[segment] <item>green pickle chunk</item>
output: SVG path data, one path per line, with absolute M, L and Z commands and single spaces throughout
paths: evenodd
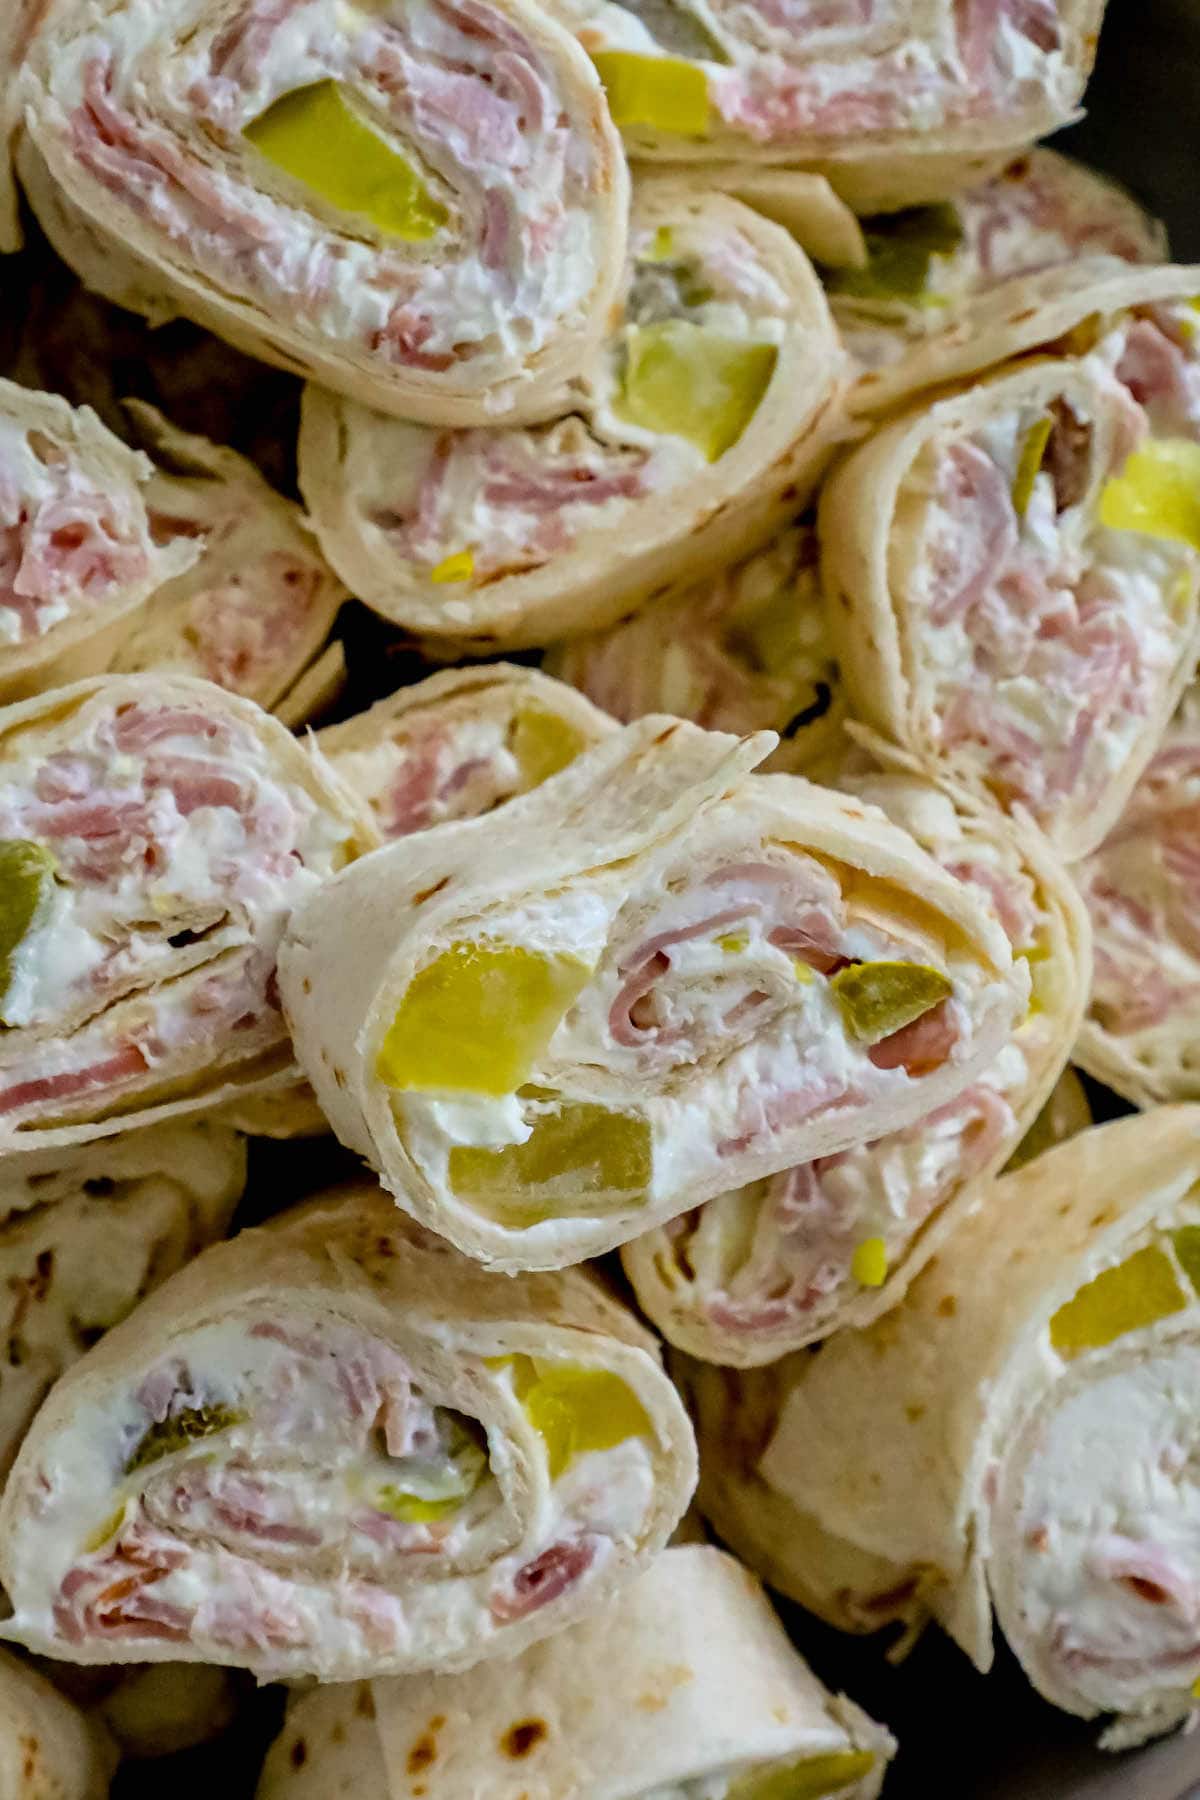
M 852 965 L 831 976 L 830 985 L 848 1033 L 860 1042 L 874 1045 L 914 1022 L 952 994 L 952 983 L 943 973 L 931 967 L 903 962 L 882 961 Z
M 557 1479 L 577 1456 L 594 1451 L 605 1451 L 633 1438 L 653 1435 L 653 1426 L 635 1392 L 613 1372 L 518 1354 L 507 1360 L 512 1366 L 514 1390 L 530 1421 L 546 1446 L 550 1479 Z
M 744 342 L 679 318 L 630 328 L 626 336 L 627 361 L 622 391 L 613 411 L 627 422 L 659 434 L 679 436 L 694 444 L 711 463 L 737 443 L 764 397 L 776 365 L 777 351 L 774 345 Z
M 874 1754 L 868 1751 L 850 1751 L 823 1755 L 782 1766 L 774 1766 L 764 1771 L 751 1771 L 733 1783 L 728 1790 L 727 1800 L 821 1800 L 844 1791 L 865 1777 L 874 1765 Z
M 959 216 L 952 203 L 945 203 L 883 215 L 864 222 L 864 235 L 868 259 L 865 268 L 825 271 L 825 282 L 832 294 L 863 299 L 933 304 L 937 298 L 928 292 L 935 257 L 952 255 L 961 245 L 964 233 Z
M 527 788 L 534 789 L 573 762 L 587 747 L 587 740 L 578 729 L 547 709 L 528 703 L 518 710 L 512 732 L 512 751 L 517 761 Z
M 454 1193 L 498 1221 L 521 1229 L 569 1211 L 597 1214 L 640 1204 L 653 1174 L 652 1134 L 648 1122 L 633 1114 L 615 1112 L 599 1104 L 566 1101 L 553 1112 L 535 1117 L 530 1137 L 523 1143 L 498 1148 L 456 1145 L 449 1155 L 449 1180 Z
M 1166 1251 L 1151 1243 L 1115 1267 L 1101 1272 L 1055 1313 L 1049 1325 L 1052 1346 L 1066 1359 L 1103 1346 L 1186 1308 L 1189 1303 Z
M 477 1093 L 499 1097 L 513 1092 L 527 1080 L 561 1020 L 588 981 L 590 966 L 572 955 L 543 953 L 518 946 L 466 942 L 456 942 L 415 975 L 402 999 L 379 1052 L 375 1071 L 389 1088 L 416 1091 Z
M 383 234 L 411 241 L 428 240 L 450 217 L 409 162 L 356 111 L 346 91 L 334 80 L 323 80 L 282 95 L 246 127 L 243 135 L 266 160 L 340 211 L 364 218 Z
M 47 849 L 32 840 L 0 840 L 0 1003 L 5 998 L 12 981 L 14 956 L 49 904 L 53 891 L 54 859 Z
M 1200 1225 L 1180 1227 L 1171 1234 L 1174 1251 L 1181 1268 L 1196 1294 L 1200 1297 Z
M 150 1426 L 132 1452 L 126 1464 L 126 1474 L 131 1474 L 189 1447 L 194 1443 L 222 1433 L 242 1422 L 244 1415 L 220 1402 L 196 1407 L 186 1407 L 169 1417 Z
M 1185 543 L 1200 551 L 1200 445 L 1187 439 L 1148 439 L 1128 457 L 1120 473 L 1107 483 L 1100 497 L 1099 514 L 1101 523 L 1109 528 L 1136 531 Z
M 592 59 L 605 90 L 612 119 L 617 126 L 642 126 L 679 136 L 702 137 L 709 129 L 709 97 L 705 72 L 691 62 L 675 57 L 616 50 L 596 52 Z
M 381 1486 L 374 1499 L 375 1508 L 402 1523 L 426 1523 L 439 1520 L 459 1510 L 479 1486 L 488 1470 L 488 1459 L 485 1451 L 464 1426 L 442 1414 L 442 1423 L 450 1430 L 446 1456 L 436 1459 L 407 1458 L 402 1480 Z

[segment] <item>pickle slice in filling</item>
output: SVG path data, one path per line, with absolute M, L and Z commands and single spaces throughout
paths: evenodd
M 373 1501 L 375 1508 L 402 1523 L 425 1523 L 439 1520 L 457 1511 L 478 1488 L 489 1468 L 486 1452 L 467 1427 L 451 1414 L 439 1413 L 438 1422 L 445 1440 L 444 1455 L 438 1458 L 403 1458 L 395 1480 L 380 1487 Z
M 681 136 L 704 136 L 709 128 L 709 98 L 705 71 L 680 58 L 615 50 L 597 52 L 592 59 L 605 90 L 611 115 L 617 126 L 639 125 Z
M 400 1003 L 377 1058 L 377 1076 L 388 1087 L 413 1091 L 467 1092 L 498 1096 L 509 1094 L 527 1080 L 561 1020 L 589 979 L 590 966 L 572 955 L 543 953 L 518 945 L 457 942 L 416 973 Z
M 606 1370 L 589 1368 L 519 1354 L 511 1358 L 514 1389 L 529 1419 L 546 1446 L 550 1478 L 556 1480 L 576 1457 L 588 1452 L 608 1450 L 632 1438 L 653 1435 L 653 1427 L 637 1395 L 618 1375 Z
M 867 1044 L 875 1044 L 911 1024 L 952 994 L 952 983 L 943 973 L 929 966 L 901 962 L 881 961 L 851 965 L 831 976 L 830 983 L 848 1034 Z
M 246 127 L 243 135 L 266 160 L 340 211 L 363 217 L 384 234 L 412 241 L 429 240 L 450 216 L 409 162 L 357 113 L 343 89 L 334 80 L 323 80 L 282 95 Z
M 515 719 L 512 735 L 512 749 L 527 788 L 533 789 L 573 762 L 587 746 L 585 738 L 578 729 L 547 709 L 528 703 L 520 708 Z
M 1050 1325 L 1051 1342 L 1060 1355 L 1069 1359 L 1088 1350 L 1102 1348 L 1125 1334 L 1144 1328 L 1187 1307 L 1188 1301 L 1170 1260 L 1163 1249 L 1151 1243 L 1115 1267 L 1101 1272 L 1053 1315 Z
M 952 255 L 963 242 L 963 228 L 957 211 L 949 202 L 877 217 L 863 223 L 867 260 L 865 268 L 825 271 L 825 283 L 833 294 L 867 300 L 934 304 L 938 297 L 928 292 L 935 257 Z
M 25 939 L 44 913 L 53 894 L 54 859 L 47 849 L 32 840 L 0 840 L 0 1004 L 7 995 L 13 976 L 13 959 Z
M 1184 439 L 1149 439 L 1129 456 L 1120 473 L 1107 483 L 1100 498 L 1100 523 L 1114 529 L 1137 531 L 1182 542 L 1200 550 L 1200 444 Z
M 615 1112 L 599 1104 L 564 1101 L 556 1110 L 533 1118 L 531 1136 L 523 1143 L 496 1148 L 458 1145 L 449 1152 L 449 1180 L 454 1193 L 497 1221 L 520 1229 L 564 1213 L 599 1214 L 640 1204 L 653 1175 L 652 1134 L 647 1121 L 631 1113 Z
M 752 1771 L 734 1782 L 728 1789 L 727 1800 L 821 1800 L 839 1793 L 861 1780 L 873 1768 L 874 1756 L 867 1750 L 832 1753 L 761 1771 Z
M 778 355 L 774 345 L 740 341 L 683 319 L 668 319 L 659 323 L 632 327 L 626 334 L 626 367 L 621 395 L 613 407 L 619 418 L 657 434 L 680 436 L 695 445 L 710 463 L 716 460 L 738 442 L 766 393 Z

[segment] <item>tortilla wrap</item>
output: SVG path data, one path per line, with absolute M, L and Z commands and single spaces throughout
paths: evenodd
M 152 534 L 147 508 L 152 465 L 110 433 L 88 407 L 74 408 L 57 395 L 34 392 L 0 380 L 0 537 L 4 566 L 0 612 L 0 702 L 18 699 L 101 670 L 133 629 L 157 588 L 182 574 L 195 561 L 196 549 L 179 533 Z
M 242 1140 L 230 1130 L 203 1121 L 158 1126 L 73 1149 L 16 1153 L 0 1159 L 0 1292 L 8 1297 L 3 1334 L 10 1351 L 0 1374 L 0 1481 L 6 1474 L 26 1429 L 51 1386 L 99 1334 L 129 1314 L 144 1296 L 204 1247 L 224 1236 L 244 1184 L 246 1156 Z
M 317 743 L 328 765 L 369 811 L 380 838 L 387 842 L 447 821 L 481 816 L 539 785 L 614 728 L 612 721 L 573 689 L 533 669 L 499 663 L 470 669 L 441 671 L 376 703 L 373 707 L 319 733 Z M 327 1132 L 330 1128 L 307 1082 L 288 1081 L 276 1092 L 259 1092 L 226 1110 L 228 1121 L 253 1135 L 283 1138 Z
M 338 877 L 295 914 L 280 959 L 280 987 L 297 1054 L 338 1137 L 374 1165 L 401 1205 L 467 1252 L 499 1268 L 555 1267 L 600 1253 L 726 1189 L 897 1128 L 962 1091 L 995 1054 L 1025 1003 L 1028 976 L 996 922 L 882 813 L 789 776 L 749 774 L 775 743 L 768 732 L 743 741 L 654 715 L 615 732 L 540 788 L 493 815 L 421 834 L 364 859 L 360 880 Z
M 850 397 L 851 410 L 893 409 L 908 396 L 907 376 L 913 370 L 913 390 L 944 378 L 924 354 L 932 339 L 942 343 L 952 328 L 972 359 L 981 352 L 972 331 L 983 296 L 992 296 L 980 316 L 985 325 L 984 353 L 1004 296 L 1022 308 L 1031 278 L 1068 265 L 1076 291 L 1120 273 L 1120 264 L 1161 264 L 1168 255 L 1165 231 L 1123 188 L 1091 169 L 1053 151 L 1035 147 L 987 181 L 933 204 L 863 220 L 864 252 L 859 264 L 827 268 L 823 274 L 838 327 L 863 380 Z M 974 360 L 966 374 L 988 366 Z
M 0 1143 L 9 1150 L 77 1143 L 112 1131 L 220 1103 L 291 1065 L 290 1048 L 275 996 L 274 961 L 285 918 L 302 893 L 377 841 L 369 817 L 318 756 L 249 701 L 184 675 L 105 676 L 0 710 L 0 834 L 5 894 L 0 1050 Z
M 1055 0 L 1034 10 L 1010 3 L 985 6 L 898 0 L 793 11 L 714 0 L 701 14 L 679 6 L 619 6 L 611 0 L 557 0 L 556 8 L 595 59 L 631 156 L 651 159 L 785 163 L 820 172 L 856 210 L 877 211 L 939 198 L 1072 118 L 1093 62 L 1103 0 Z
M 445 425 L 479 425 L 504 416 L 538 417 L 555 391 L 581 369 L 606 326 L 624 249 L 628 184 L 620 147 L 592 66 L 563 31 L 526 0 L 480 0 L 468 18 L 433 0 L 407 6 L 313 0 L 298 14 L 231 0 L 60 0 L 34 39 L 18 90 L 30 152 L 20 158 L 28 195 L 56 249 L 109 296 L 159 319 L 181 313 L 262 359 L 396 413 Z
M 875 1800 L 894 1742 L 850 1702 L 827 1692 L 790 1644 L 757 1582 L 730 1557 L 711 1546 L 669 1548 L 609 1606 L 514 1660 L 480 1665 L 464 1677 L 397 1680 L 304 1695 L 296 1700 L 265 1765 L 257 1800 L 315 1800 L 345 1791 L 365 1800 L 407 1800 L 417 1780 L 430 1800 L 462 1800 L 467 1794 L 509 1800 L 533 1791 L 543 1800 L 642 1800 L 668 1793 L 683 1800 L 767 1800 L 771 1784 L 793 1776 L 790 1794 Z M 352 1765 L 359 1769 L 359 1787 L 348 1785 Z M 345 1727 L 344 1744 L 333 1730 L 339 1718 Z
M 106 1800 L 116 1761 L 116 1753 L 99 1726 L 84 1717 L 44 1678 L 9 1654 L 0 1653 L 0 1791 L 14 1800 Z
M 620 313 L 583 379 L 563 391 L 553 421 L 535 427 L 450 434 L 384 417 L 381 412 L 310 387 L 304 397 L 299 454 L 301 488 L 324 553 L 351 589 L 377 612 L 425 641 L 430 654 L 452 656 L 531 646 L 610 624 L 633 608 L 757 547 L 800 509 L 822 471 L 840 427 L 840 391 L 845 362 L 819 281 L 802 251 L 781 227 L 693 178 L 645 181 L 636 191 Z
M 744 733 L 762 728 L 778 731 L 781 741 L 763 769 L 799 773 L 824 781 L 845 758 L 845 696 L 831 646 L 820 583 L 815 525 L 801 520 L 738 564 L 712 571 L 675 596 L 660 600 L 603 631 L 588 633 L 551 648 L 542 665 L 624 723 L 653 712 L 670 713 L 710 729 Z
M 137 431 L 160 465 L 145 488 L 155 532 L 169 531 L 200 546 L 199 558 L 186 573 L 160 588 L 134 628 L 121 642 L 109 666 L 120 673 L 165 670 L 203 677 L 270 710 L 288 710 L 303 678 L 320 657 L 340 606 L 349 596 L 320 554 L 299 509 L 274 491 L 245 457 L 176 428 L 150 405 L 132 400 L 126 404 Z M 318 679 L 311 695 L 316 703 L 328 697 L 328 682 Z
M 899 1308 L 862 1334 L 845 1334 L 783 1374 L 770 1421 L 764 1413 L 754 1475 L 812 1521 L 813 1541 L 799 1549 L 800 1578 L 821 1534 L 891 1568 L 882 1589 L 852 1596 L 861 1618 L 930 1613 L 983 1670 L 992 1660 L 992 1612 L 1034 1686 L 1051 1703 L 1084 1718 L 1116 1714 L 1112 1744 L 1166 1729 L 1192 1712 L 1200 1659 L 1188 1599 L 1195 1576 L 1193 1379 L 1200 1352 L 1200 1308 L 1194 1284 L 1200 1229 L 1200 1108 L 1170 1107 L 1086 1131 L 1004 1179 L 924 1271 Z M 828 1543 L 818 1556 L 813 1586 L 830 1582 Z
M 1200 982 L 1194 927 L 1197 897 L 1194 823 L 1200 773 L 1200 690 L 1190 687 L 1165 737 L 1103 845 L 1076 870 L 1080 888 L 1091 917 L 1096 947 L 1096 971 L 1089 1009 L 1080 1032 L 1075 1058 L 1088 1072 L 1139 1107 L 1200 1098 L 1200 1023 L 1196 1017 Z
M 1084 857 L 1104 838 L 1157 744 L 1196 660 L 1200 571 L 1200 523 L 1186 511 L 1187 470 L 1200 463 L 1200 398 L 1194 422 L 1143 384 L 1138 372 L 1151 344 L 1184 359 L 1150 317 L 1125 314 L 1078 356 L 1023 365 L 911 411 L 888 424 L 851 455 L 823 492 L 819 521 L 830 625 L 852 710 L 927 768 L 1029 812 L 1066 861 Z
M 963 1092 L 896 1132 L 730 1192 L 622 1247 L 622 1261 L 643 1310 L 671 1344 L 707 1361 L 744 1368 L 760 1365 L 849 1327 L 861 1327 L 896 1306 L 914 1277 L 977 1202 L 981 1186 L 1009 1160 L 1053 1090 L 1076 1038 L 1090 986 L 1090 941 L 1086 916 L 1068 875 L 1034 830 L 1014 828 L 993 806 L 985 810 L 911 775 L 885 772 L 849 780 L 847 790 L 877 805 L 990 909 L 1034 979 L 1029 1009 L 991 1064 Z
M 263 1679 L 312 1675 L 323 1681 L 466 1667 L 490 1655 L 509 1656 L 598 1607 L 664 1546 L 693 1491 L 696 1461 L 689 1424 L 647 1332 L 585 1271 L 510 1280 L 489 1275 L 407 1221 L 376 1188 L 360 1183 L 203 1253 L 104 1338 L 55 1388 L 26 1439 L 0 1505 L 0 1564 L 15 1611 L 0 1633 L 39 1651 L 82 1663 L 199 1661 L 248 1667 Z

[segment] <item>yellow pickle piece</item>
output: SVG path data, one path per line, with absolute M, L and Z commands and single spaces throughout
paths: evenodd
M 55 862 L 51 852 L 33 840 L 0 840 L 0 1003 L 7 994 L 13 975 L 13 957 L 48 907 L 53 893 Z
M 874 1754 L 868 1751 L 849 1751 L 832 1753 L 761 1771 L 752 1771 L 734 1782 L 728 1789 L 727 1800 L 821 1800 L 844 1791 L 868 1775 L 874 1764 Z
M 1100 523 L 1114 529 L 1137 531 L 1183 542 L 1200 551 L 1200 444 L 1184 439 L 1149 439 L 1130 455 L 1119 474 L 1107 482 L 1100 499 Z
M 359 114 L 346 90 L 334 80 L 323 80 L 282 95 L 244 128 L 244 138 L 272 165 L 299 182 L 340 211 L 361 216 L 383 234 L 411 241 L 429 240 L 450 217 L 408 160 Z
M 627 360 L 621 393 L 613 408 L 617 416 L 636 426 L 659 434 L 679 436 L 695 445 L 709 462 L 714 462 L 737 442 L 753 417 L 769 385 L 778 358 L 775 345 L 747 343 L 681 318 L 629 328 L 625 341 Z
M 1200 1296 L 1200 1225 L 1191 1225 L 1178 1228 L 1170 1235 L 1176 1257 L 1187 1279 L 1196 1293 Z
M 872 1237 L 860 1242 L 854 1251 L 851 1263 L 852 1277 L 863 1286 L 881 1287 L 886 1279 L 888 1268 L 888 1256 L 885 1240 L 880 1237 Z
M 474 573 L 474 555 L 472 550 L 467 549 L 449 555 L 431 569 L 430 578 L 433 582 L 441 584 L 470 581 Z
M 520 1229 L 566 1212 L 609 1212 L 640 1203 L 653 1175 L 653 1143 L 650 1125 L 637 1115 L 613 1111 L 599 1104 L 566 1101 L 555 1111 L 534 1118 L 530 1137 L 523 1143 L 501 1147 L 455 1146 L 449 1156 L 449 1182 L 455 1194 L 501 1222 Z
M 848 1033 L 860 1042 L 873 1045 L 912 1023 L 952 994 L 952 983 L 941 971 L 928 966 L 903 962 L 881 961 L 850 965 L 830 977 L 830 985 Z
M 529 703 L 521 706 L 516 715 L 512 730 L 512 749 L 527 787 L 535 788 L 573 762 L 588 745 L 580 730 L 545 708 Z
M 590 1452 L 607 1450 L 633 1438 L 653 1435 L 653 1426 L 636 1394 L 620 1377 L 609 1371 L 519 1354 L 503 1360 L 513 1369 L 513 1388 L 528 1418 L 546 1447 L 550 1479 L 557 1479 L 577 1456 Z
M 1043 459 L 1053 428 L 1053 418 L 1046 416 L 1037 421 L 1026 434 L 1021 450 L 1017 469 L 1012 488 L 1012 500 L 1015 511 L 1019 517 L 1024 517 L 1032 497 L 1036 477 L 1041 468 Z
M 1167 1253 L 1151 1243 L 1120 1264 L 1097 1275 L 1056 1312 L 1050 1322 L 1051 1343 L 1061 1356 L 1068 1359 L 1088 1350 L 1102 1348 L 1125 1334 L 1144 1328 L 1187 1307 L 1188 1302 Z
M 414 1091 L 477 1093 L 499 1097 L 513 1092 L 527 1080 L 561 1020 L 588 981 L 591 966 L 572 955 L 534 951 L 519 945 L 456 942 L 415 975 L 400 1003 L 376 1060 L 377 1077 L 390 1088 Z
M 593 61 L 607 97 L 610 112 L 615 125 L 640 125 L 680 136 L 705 136 L 709 127 L 709 101 L 707 80 L 703 70 L 680 58 L 615 50 L 595 52 Z

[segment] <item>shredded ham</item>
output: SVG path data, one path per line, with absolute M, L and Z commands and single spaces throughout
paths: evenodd
M 594 1562 L 598 1547 L 595 1539 L 581 1538 L 576 1540 L 554 1544 L 516 1572 L 507 1589 L 493 1593 L 489 1602 L 492 1617 L 499 1624 L 511 1623 L 522 1619 L 559 1598 L 581 1579 Z

